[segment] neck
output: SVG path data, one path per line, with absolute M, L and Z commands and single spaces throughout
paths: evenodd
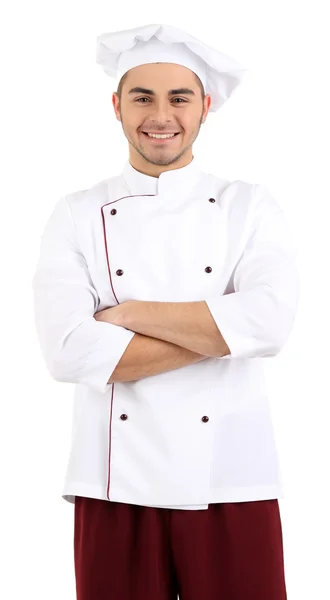
M 192 152 L 187 153 L 170 163 L 171 164 L 163 165 L 154 164 L 148 161 L 133 149 L 130 146 L 129 157 L 129 161 L 133 168 L 142 173 L 149 176 L 158 178 L 161 173 L 168 171 L 182 168 L 190 164 L 194 157 L 193 158 Z

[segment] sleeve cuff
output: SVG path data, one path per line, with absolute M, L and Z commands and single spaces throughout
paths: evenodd
M 104 325 L 102 335 L 97 341 L 94 348 L 88 355 L 84 370 L 88 379 L 87 383 L 92 389 L 105 394 L 112 385 L 107 382 L 125 352 L 135 333 L 122 327 L 110 323 L 98 322 L 98 325 Z

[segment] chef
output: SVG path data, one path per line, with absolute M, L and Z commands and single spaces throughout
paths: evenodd
M 248 600 L 286 600 L 281 523 L 278 501 L 284 494 L 262 359 L 277 356 L 289 338 L 298 308 L 299 280 L 295 256 L 284 211 L 265 185 L 230 179 L 203 171 L 194 158 L 192 146 L 210 113 L 219 110 L 243 81 L 245 66 L 172 25 L 148 25 L 129 30 L 102 34 L 97 39 L 97 62 L 119 87 L 112 97 L 114 112 L 128 142 L 128 158 L 121 172 L 84 189 L 62 196 L 55 205 L 42 234 L 38 263 L 33 280 L 35 323 L 42 354 L 49 372 L 56 381 L 75 383 L 71 448 L 62 497 L 75 505 L 74 547 L 77 600 L 177 600 Z

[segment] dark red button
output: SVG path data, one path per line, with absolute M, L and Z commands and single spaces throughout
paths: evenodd
M 208 273 L 212 272 L 212 268 L 209 266 L 205 268 L 205 271 Z
M 209 417 L 207 416 L 203 416 L 202 419 L 203 422 L 208 422 L 209 421 Z
M 209 201 L 210 202 L 214 203 L 215 201 L 215 199 L 214 198 L 210 198 Z
M 116 274 L 120 276 L 123 275 L 123 270 L 119 269 L 116 271 Z
M 121 416 L 120 414 L 120 419 L 123 420 L 127 420 L 128 416 L 126 414 L 122 414 Z
M 117 212 L 117 210 L 116 209 L 112 209 L 110 213 L 111 215 L 115 215 Z

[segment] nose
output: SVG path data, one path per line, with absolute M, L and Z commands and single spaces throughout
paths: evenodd
M 172 114 L 173 116 L 173 107 L 168 100 L 159 100 L 154 102 L 150 112 L 150 117 L 152 121 L 162 123 L 167 123 L 173 120 Z

